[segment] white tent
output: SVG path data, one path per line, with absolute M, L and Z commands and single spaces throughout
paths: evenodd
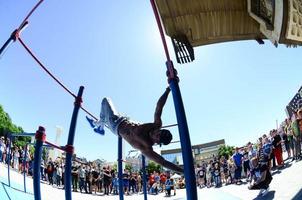
M 175 173 L 172 177 L 171 175 L 171 178 L 176 179 L 180 179 L 181 177 L 181 176 Z

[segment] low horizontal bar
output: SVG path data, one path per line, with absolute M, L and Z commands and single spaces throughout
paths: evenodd
M 35 133 L 23 133 L 17 134 L 19 133 L 12 133 L 14 134 L 9 134 L 10 136 L 15 137 L 28 136 L 33 137 L 31 136 L 35 136 Z
M 43 147 L 50 148 L 54 148 L 54 147 L 47 144 L 43 144 Z M 34 147 L 35 143 L 27 143 L 27 145 L 33 145 Z
M 171 127 L 178 126 L 178 124 L 172 124 L 170 125 L 163 126 L 160 128 L 166 128 Z
M 65 148 L 63 147 L 58 146 L 50 142 L 46 141 L 43 143 L 50 145 L 50 146 L 60 150 L 66 152 Z

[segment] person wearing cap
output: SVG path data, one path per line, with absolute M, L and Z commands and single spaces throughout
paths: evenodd
M 177 172 L 183 173 L 183 169 L 176 165 L 166 160 L 161 156 L 154 151 L 152 146 L 155 144 L 163 145 L 168 145 L 172 139 L 172 135 L 169 130 L 161 129 L 162 125 L 161 115 L 162 111 L 167 99 L 170 92 L 170 88 L 168 86 L 165 91 L 159 99 L 156 107 L 154 117 L 154 121 L 150 123 L 145 123 L 141 124 L 136 122 L 131 121 L 128 117 L 123 116 L 117 113 L 110 99 L 106 98 L 102 99 L 102 104 L 100 116 L 100 120 L 96 122 L 91 119 L 87 118 L 88 121 L 96 133 L 104 134 L 104 125 L 108 128 L 115 134 L 122 137 L 124 139 L 133 147 L 139 150 L 146 156 L 150 159 L 165 167 Z

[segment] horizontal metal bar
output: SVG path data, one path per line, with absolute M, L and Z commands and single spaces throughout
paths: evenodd
M 35 136 L 35 133 L 12 133 L 14 134 L 9 134 L 10 136 L 15 137 L 28 136 L 32 136 L 30 137 Z
M 65 148 L 63 147 L 58 146 L 50 142 L 46 141 L 43 143 L 50 145 L 50 146 L 63 151 L 66 152 Z

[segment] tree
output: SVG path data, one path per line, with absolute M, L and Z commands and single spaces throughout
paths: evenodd
M 131 164 L 127 163 L 125 165 L 125 170 L 126 168 L 129 172 L 133 172 L 132 171 L 133 168 Z
M 112 167 L 112 171 L 113 169 L 116 173 L 117 171 L 117 163 L 114 163 Z
M 160 172 L 162 168 L 161 165 L 158 164 L 153 161 L 149 161 L 148 166 L 146 168 L 147 173 L 149 174 L 154 172 L 155 171 Z
M 234 146 L 222 145 L 221 145 L 218 150 L 218 155 L 220 156 L 224 156 L 227 160 L 232 154 L 233 156 L 234 150 Z
M 16 125 L 12 123 L 12 119 L 10 118 L 9 114 L 5 112 L 2 106 L 0 104 L 0 136 L 7 136 L 8 133 L 15 133 L 15 134 L 24 132 L 22 128 L 22 127 Z M 28 141 L 29 143 L 31 139 L 30 137 L 29 137 L 17 137 L 13 138 L 13 144 L 19 147 L 24 147 Z

